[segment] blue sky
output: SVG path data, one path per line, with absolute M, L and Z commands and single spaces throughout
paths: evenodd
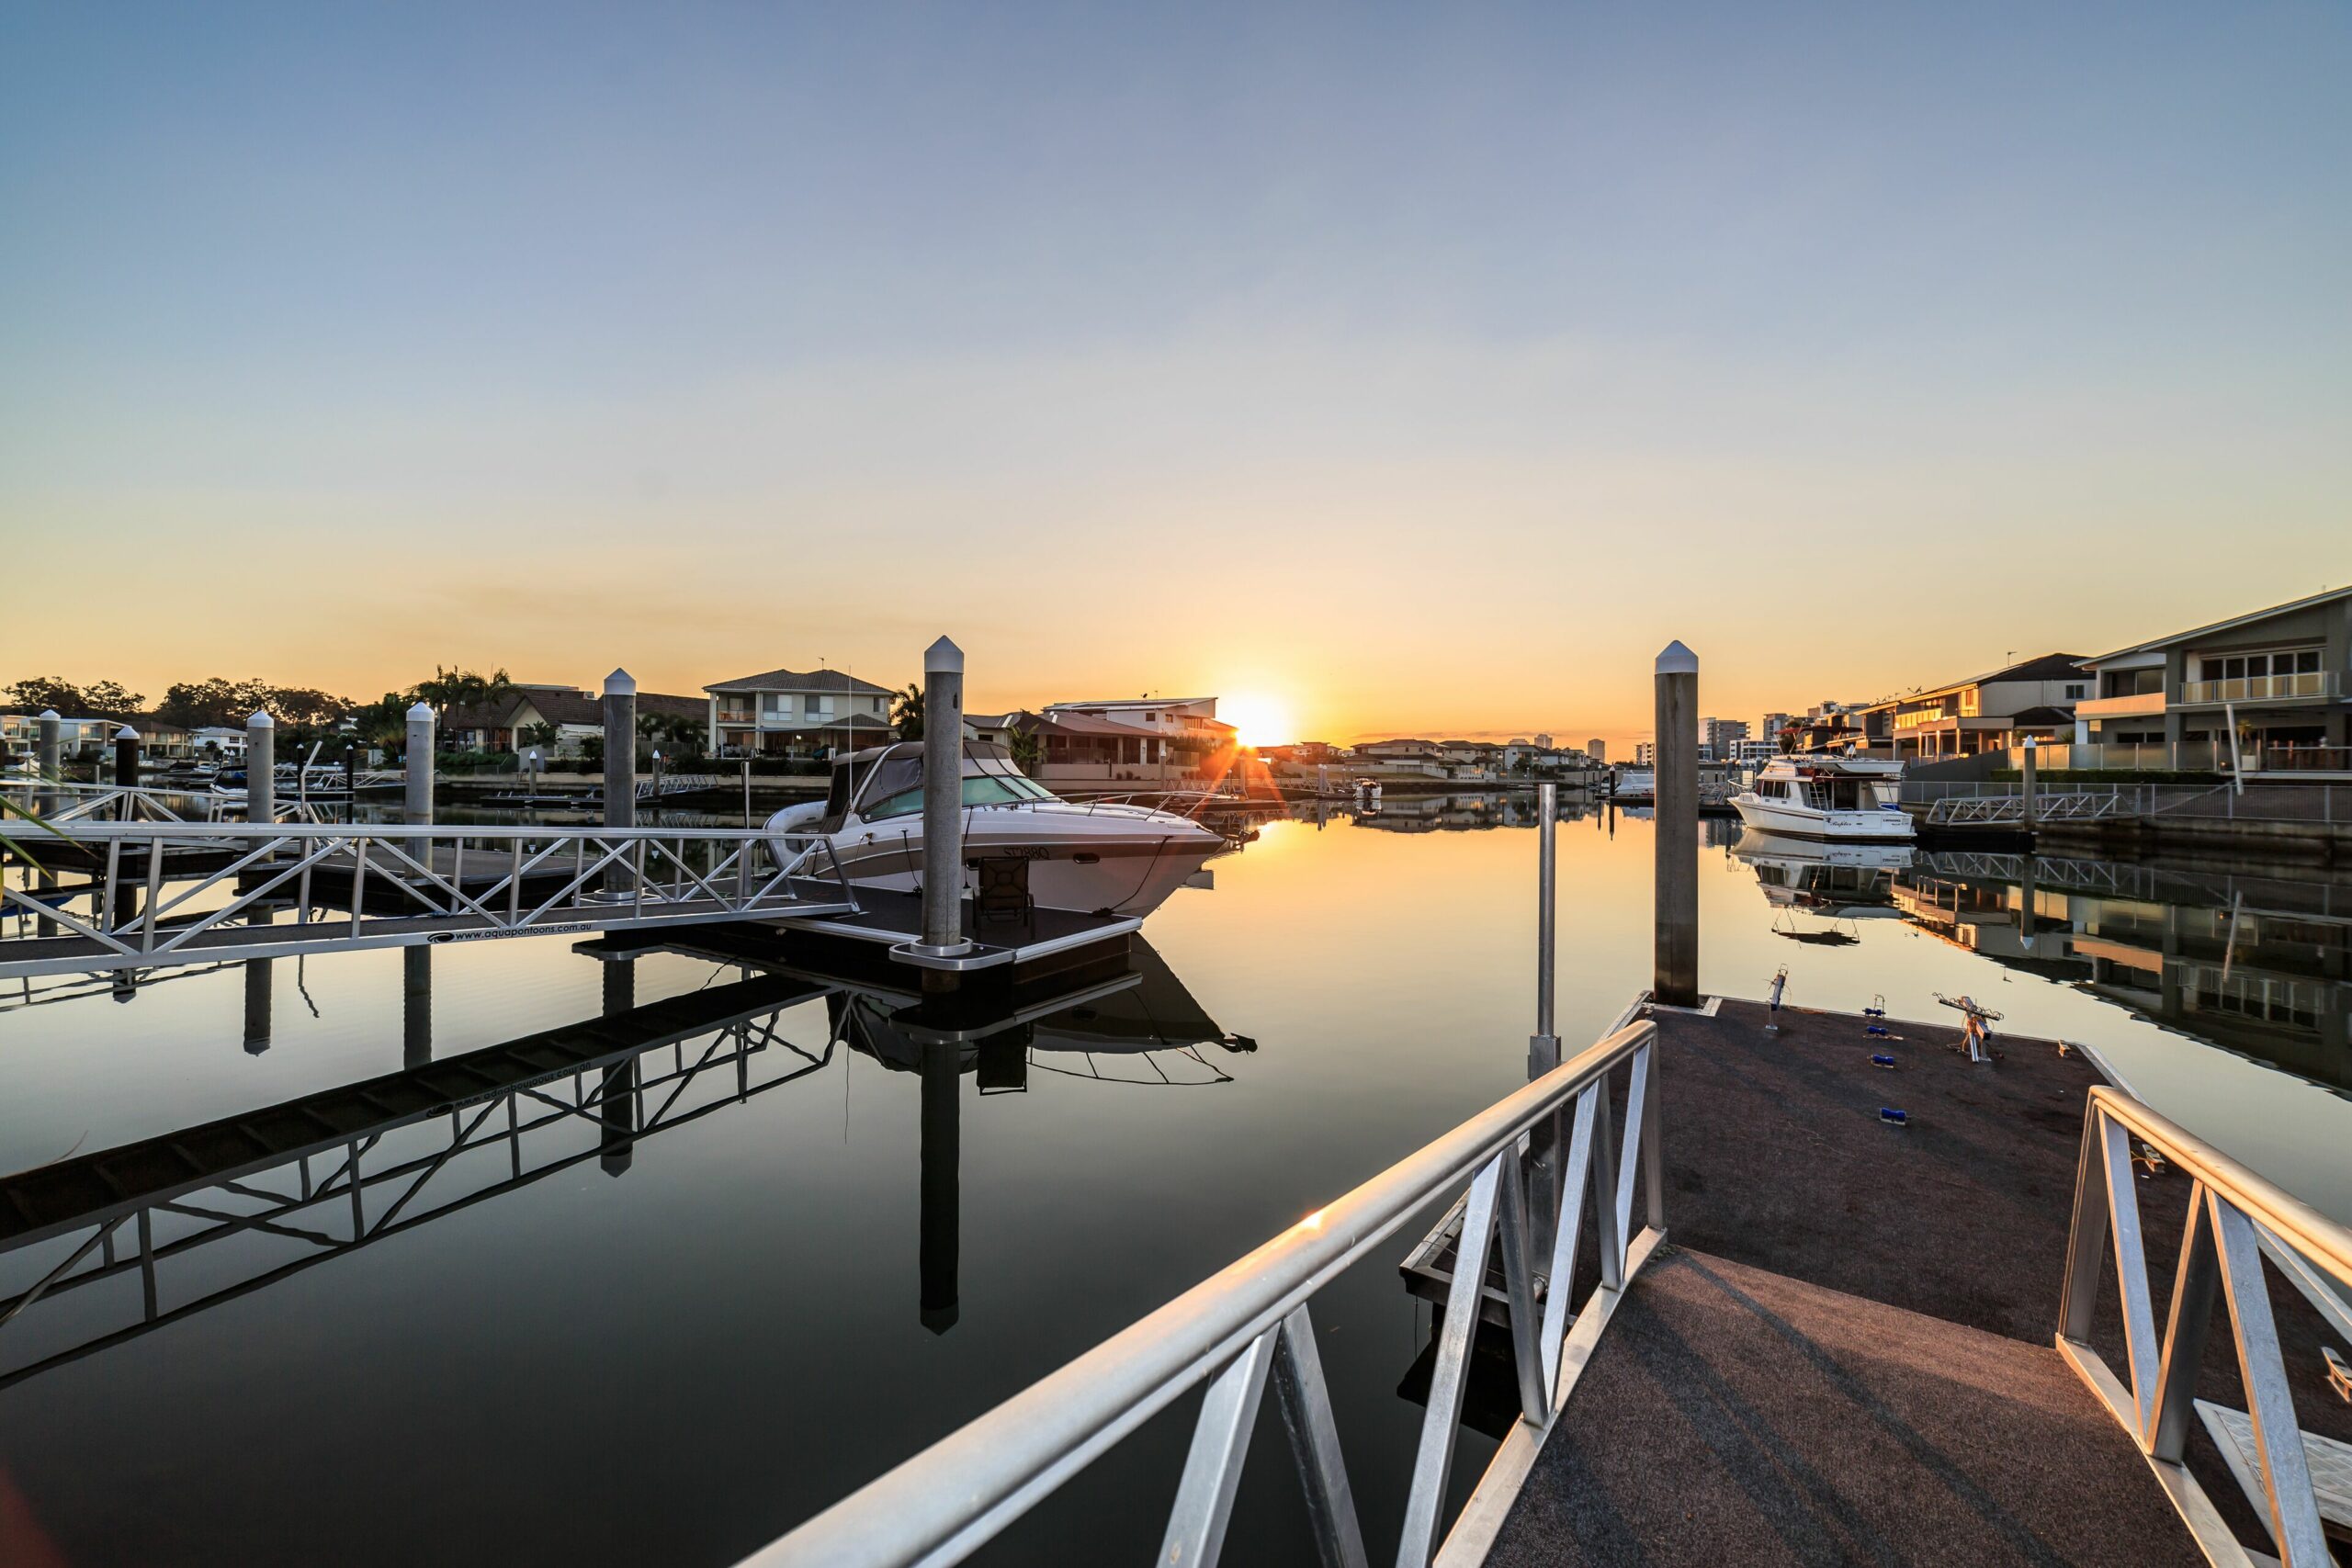
M 938 628 L 973 650 L 976 697 L 1015 702 L 1144 688 L 1285 692 L 1307 729 L 1640 730 L 1649 654 L 1679 635 L 1709 660 L 1709 708 L 1737 713 L 1955 677 L 2016 649 L 2100 649 L 2345 580 L 2352 389 L 2352 15 L 2338 6 L 2050 7 L 78 7 L 0 4 L 0 506 L 20 572 L 105 573 L 153 616 L 88 669 L 82 604 L 33 606 L 37 671 L 143 686 L 218 671 L 372 692 L 453 659 L 583 682 L 623 661 L 658 690 L 820 657 L 903 681 Z M 268 626 L 179 613 L 259 571 L 288 589 Z M 1867 639 L 1805 608 L 1824 601 L 1897 610 L 1908 637 Z

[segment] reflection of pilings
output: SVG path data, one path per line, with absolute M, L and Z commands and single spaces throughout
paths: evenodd
M 920 1314 L 922 1325 L 935 1334 L 944 1334 L 956 1323 L 958 1313 L 959 1198 L 958 1194 L 960 1052 L 954 1044 L 930 1043 L 922 1048 L 921 1113 Z
M 638 1122 L 639 1058 L 635 1056 L 607 1067 L 603 1074 L 599 1111 L 601 1127 L 599 1166 L 606 1175 L 617 1178 L 630 1169 Z
M 259 1055 L 269 1049 L 273 1029 L 272 958 L 259 958 L 244 963 L 244 1007 L 243 1045 L 247 1054 Z M 273 923 L 274 910 L 259 907 L 249 916 L 247 924 L 266 925 Z
M 244 961 L 244 1005 L 243 1043 L 246 1053 L 257 1055 L 267 1051 L 271 1043 L 273 1004 L 272 990 L 274 959 L 261 958 Z
M 431 1064 L 433 1044 L 432 1007 L 432 947 L 424 943 L 403 948 L 403 1066 L 411 1069 Z
M 602 1010 L 605 1017 L 614 1017 L 632 1010 L 636 1007 L 635 960 L 624 958 L 607 961 L 602 966 Z
M 603 1076 L 599 1110 L 601 1128 L 599 1164 L 606 1175 L 617 1178 L 630 1168 L 637 1126 L 639 1072 L 638 1057 L 607 1066 Z M 613 1019 L 635 1009 L 635 961 L 629 958 L 605 962 L 602 973 L 603 1016 Z

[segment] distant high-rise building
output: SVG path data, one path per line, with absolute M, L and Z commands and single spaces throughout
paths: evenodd
M 1594 763 L 1605 765 L 1607 761 L 1605 741 L 1600 739 L 1594 739 L 1588 741 L 1586 749 L 1587 753 Z
M 1640 741 L 1635 744 L 1634 752 L 1635 766 L 1653 767 L 1655 763 L 1655 743 L 1651 741 Z
M 1549 750 L 1553 749 L 1555 739 L 1549 733 L 1539 733 L 1534 738 L 1534 743 L 1539 749 Z
M 1737 743 L 1749 738 L 1749 728 L 1746 721 L 1709 716 L 1701 720 L 1699 737 L 1703 753 L 1713 760 L 1726 760 L 1732 756 Z
M 1782 731 L 1792 728 L 1793 722 L 1792 716 L 1785 713 L 1768 713 L 1763 716 L 1758 738 L 1770 742 L 1777 748 Z

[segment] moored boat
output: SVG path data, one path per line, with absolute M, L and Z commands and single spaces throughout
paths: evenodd
M 1898 843 L 1914 838 L 1914 825 L 1898 802 L 1901 763 L 1883 760 L 1826 756 L 1780 756 L 1769 761 L 1751 787 L 1735 795 L 1730 802 L 1747 826 L 1768 832 L 1798 839 Z
M 1654 803 L 1656 796 L 1655 769 L 1647 766 L 1627 766 L 1618 769 L 1612 778 L 1610 799 L 1620 804 L 1648 805 Z
M 1136 804 L 1066 801 L 1020 772 L 1001 748 L 967 741 L 962 761 L 965 886 L 975 891 L 987 867 L 992 886 L 1009 873 L 1038 907 L 1096 914 L 1143 915 L 1157 908 L 1228 844 L 1223 836 L 1184 815 Z M 827 797 L 777 811 L 766 824 L 772 834 L 820 836 L 828 840 L 843 874 L 851 883 L 908 892 L 920 885 L 923 855 L 923 749 L 920 742 L 899 742 L 835 760 Z

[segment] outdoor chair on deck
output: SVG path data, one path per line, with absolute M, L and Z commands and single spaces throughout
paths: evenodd
M 973 862 L 976 874 L 974 906 L 975 921 L 983 924 L 992 921 L 1027 921 L 1035 908 L 1029 886 L 1029 861 L 1023 857 L 1005 855 Z

